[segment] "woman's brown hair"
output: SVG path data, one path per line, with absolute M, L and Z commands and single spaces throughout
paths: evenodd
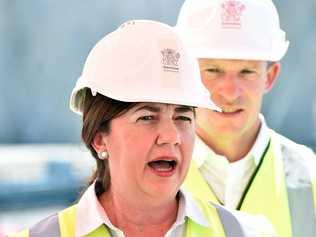
M 138 103 L 132 102 L 124 102 L 116 100 L 110 98 L 97 93 L 96 97 L 92 95 L 90 89 L 85 89 L 83 101 L 83 117 L 82 132 L 81 134 L 83 141 L 92 154 L 96 161 L 96 169 L 90 179 L 89 185 L 96 181 L 96 191 L 97 197 L 104 192 L 109 188 L 110 182 L 110 176 L 108 168 L 108 159 L 103 160 L 99 159 L 97 153 L 91 145 L 94 138 L 98 132 L 106 134 L 110 133 L 110 126 L 111 120 L 121 115 L 132 107 Z

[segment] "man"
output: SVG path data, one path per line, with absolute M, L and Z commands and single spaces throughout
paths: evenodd
M 186 188 L 198 197 L 222 204 L 229 207 L 255 214 L 264 214 L 275 226 L 279 237 L 309 237 L 316 236 L 316 218 L 315 214 L 316 200 L 316 165 L 314 153 L 307 147 L 297 144 L 268 128 L 263 117 L 260 113 L 263 96 L 273 87 L 280 70 L 280 61 L 286 52 L 289 44 L 285 39 L 285 34 L 280 28 L 278 14 L 274 5 L 271 0 L 186 0 L 183 5 L 179 14 L 176 28 L 187 46 L 198 59 L 203 83 L 211 93 L 213 101 L 221 108 L 222 112 L 203 109 L 199 109 L 197 113 L 197 133 L 198 137 L 194 154 L 194 161 L 185 184 Z

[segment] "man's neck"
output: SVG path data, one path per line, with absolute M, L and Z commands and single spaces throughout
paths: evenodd
M 255 142 L 259 132 L 261 123 L 259 119 L 249 131 L 242 134 L 235 135 L 225 135 L 208 132 L 204 130 L 197 126 L 197 134 L 202 141 L 213 150 L 216 154 L 224 156 L 228 159 L 229 162 L 234 162 L 239 160 L 243 158 L 248 154 Z

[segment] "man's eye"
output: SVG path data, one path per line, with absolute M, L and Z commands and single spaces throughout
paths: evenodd
M 248 74 L 252 74 L 257 73 L 253 70 L 245 69 L 241 71 L 241 74 L 245 74 L 243 75 Z
M 149 121 L 154 119 L 154 116 L 152 115 L 145 115 L 147 116 L 142 116 L 137 119 L 137 121 L 141 120 L 144 121 Z

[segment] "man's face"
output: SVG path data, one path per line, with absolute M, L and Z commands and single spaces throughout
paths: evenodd
M 267 66 L 267 62 L 263 61 L 233 60 L 225 60 L 199 59 L 199 64 L 203 83 L 212 95 L 212 99 L 223 111 L 219 112 L 200 108 L 197 112 L 197 126 L 208 134 L 218 135 L 226 137 L 238 136 L 246 133 L 258 128 L 259 122 L 258 115 L 261 108 L 263 95 L 271 89 L 279 70 L 280 65 L 276 63 L 269 67 Z

